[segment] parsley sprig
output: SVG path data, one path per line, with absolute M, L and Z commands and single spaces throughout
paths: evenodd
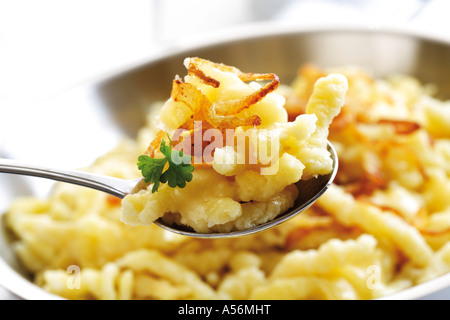
M 184 188 L 187 182 L 192 180 L 194 168 L 191 164 L 191 156 L 187 155 L 183 155 L 183 151 L 172 150 L 172 143 L 169 137 L 169 145 L 166 145 L 164 140 L 161 141 L 160 150 L 164 157 L 162 158 L 152 158 L 146 155 L 139 156 L 137 165 L 143 176 L 146 183 L 153 182 L 152 193 L 157 191 L 161 183 L 168 183 L 169 186 L 173 188 L 177 187 Z M 164 169 L 168 163 L 167 169 L 163 172 Z

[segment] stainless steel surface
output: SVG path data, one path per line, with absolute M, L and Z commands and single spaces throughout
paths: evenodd
M 312 62 L 324 67 L 349 64 L 362 66 L 371 71 L 375 77 L 383 77 L 393 73 L 405 73 L 416 77 L 426 83 L 434 83 L 439 89 L 439 98 L 450 98 L 450 42 L 425 34 L 419 34 L 403 30 L 373 30 L 356 28 L 308 29 L 272 24 L 258 24 L 241 30 L 236 33 L 218 33 L 214 39 L 204 39 L 177 47 L 168 48 L 136 66 L 65 93 L 44 104 L 34 105 L 42 122 L 64 137 L 64 141 L 56 150 L 48 146 L 58 138 L 42 131 L 43 123 L 36 122 L 33 133 L 25 138 L 21 128 L 11 132 L 10 139 L 17 138 L 9 146 L 11 154 L 21 160 L 23 145 L 28 147 L 27 153 L 43 162 L 52 159 L 57 162 L 65 155 L 69 154 L 78 156 L 71 167 L 80 167 L 101 154 L 118 141 L 118 137 L 125 135 L 135 137 L 137 131 L 145 122 L 145 115 L 151 102 L 166 99 L 170 93 L 171 83 L 175 74 L 186 74 L 182 62 L 186 56 L 196 56 L 236 66 L 245 72 L 273 72 L 279 75 L 282 83 L 289 83 L 293 80 L 300 65 L 306 62 Z M 0 283 L 20 297 L 41 299 L 54 298 L 29 282 L 27 273 L 22 270 L 3 227 L 0 239 Z M 447 292 L 450 285 L 450 274 L 388 297 L 394 299 L 411 299 L 424 298 L 440 290 Z M 27 188 L 30 181 L 15 176 L 6 178 L 0 176 L 0 189 L 5 191 L 0 197 L 0 209 L 5 210 L 13 197 L 36 192 Z M 91 115 L 80 131 L 80 124 L 66 119 L 87 112 Z M 51 123 L 44 119 L 52 119 Z
M 146 183 L 142 184 L 142 179 L 128 180 L 81 171 L 50 168 L 42 166 L 32 165 L 13 160 L 0 158 L 0 172 L 5 173 L 25 175 L 49 179 L 78 185 L 91 188 L 108 193 L 114 196 L 121 198 L 125 197 L 126 195 L 140 190 Z

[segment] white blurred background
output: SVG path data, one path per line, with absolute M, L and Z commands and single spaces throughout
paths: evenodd
M 18 123 L 10 119 L 25 119 L 39 112 L 31 109 L 57 93 L 147 59 L 157 52 L 170 49 L 203 37 L 210 37 L 216 32 L 230 32 L 245 24 L 256 24 L 267 20 L 304 26 L 357 25 L 372 29 L 396 27 L 407 28 L 435 35 L 439 37 L 449 38 L 450 23 L 448 19 L 450 8 L 450 0 L 207 0 L 11 0 L 0 0 L 0 156 L 7 151 L 10 128 Z M 0 299 L 15 298 L 0 288 Z
M 304 25 L 355 24 L 371 28 L 390 26 L 401 26 L 428 31 L 447 37 L 450 25 L 447 21 L 450 10 L 450 1 L 445 0 L 256 0 L 48 0 L 0 0 L 0 109 L 35 99 L 43 99 L 59 91 L 144 59 L 160 47 L 175 45 L 180 41 L 188 42 L 190 38 L 197 37 L 234 26 L 268 20 L 274 20 Z

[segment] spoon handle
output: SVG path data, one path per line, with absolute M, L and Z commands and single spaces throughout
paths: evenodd
M 25 164 L 15 160 L 0 158 L 0 172 L 14 174 L 32 176 L 70 183 L 99 190 L 110 194 L 117 197 L 122 198 L 127 194 L 131 192 L 136 185 L 137 181 L 121 179 L 113 177 L 82 171 L 59 169 L 49 168 L 42 166 L 31 165 Z

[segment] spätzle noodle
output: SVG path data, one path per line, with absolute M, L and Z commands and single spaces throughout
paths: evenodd
M 429 87 L 410 77 L 397 75 L 386 79 L 374 79 L 366 72 L 354 67 L 345 67 L 323 70 L 311 65 L 301 67 L 293 86 L 282 86 L 268 96 L 278 103 L 282 94 L 286 98 L 285 112 L 281 107 L 272 118 L 264 109 L 264 103 L 251 108 L 260 108 L 262 121 L 278 121 L 286 116 L 292 121 L 285 127 L 299 138 L 308 139 L 314 129 L 307 126 L 308 117 L 302 118 L 301 130 L 291 129 L 298 115 L 305 115 L 314 104 L 309 98 L 318 79 L 330 73 L 339 73 L 347 77 L 349 86 L 344 105 L 326 133 L 338 152 L 340 167 L 333 186 L 306 212 L 270 230 L 240 238 L 214 240 L 188 238 L 168 232 L 155 226 L 130 226 L 119 221 L 122 213 L 120 201 L 100 192 L 65 184 L 58 184 L 47 199 L 19 198 L 12 203 L 6 216 L 8 226 L 17 236 L 15 249 L 24 267 L 33 274 L 33 280 L 45 290 L 69 299 L 372 299 L 388 295 L 438 277 L 450 271 L 450 104 L 433 98 Z M 207 184 L 214 199 L 201 207 L 198 203 L 177 199 L 163 188 L 157 194 L 158 199 L 136 198 L 133 204 L 140 214 L 126 217 L 137 224 L 152 220 L 159 215 L 146 208 L 163 212 L 168 209 L 184 208 L 189 219 L 198 220 L 199 226 L 208 227 L 204 215 L 211 211 L 224 212 L 218 219 L 234 219 L 244 210 L 257 221 L 270 212 L 274 215 L 286 209 L 295 198 L 297 190 L 287 188 L 295 171 L 292 164 L 300 153 L 309 159 L 316 144 L 310 143 L 307 149 L 294 144 L 280 163 L 283 179 L 250 184 L 253 177 L 236 167 L 220 167 L 216 173 L 198 170 L 197 177 L 182 190 L 193 196 L 197 185 Z M 160 104 L 151 108 L 148 125 L 140 131 L 136 141 L 126 140 L 108 154 L 99 158 L 88 170 L 125 178 L 137 178 L 140 174 L 136 167 L 136 159 L 158 132 L 151 121 L 160 109 Z M 261 201 L 237 206 L 228 200 L 237 191 L 227 183 L 226 173 L 234 175 L 243 198 L 259 196 Z M 161 113 L 167 126 L 178 127 L 189 110 L 179 105 L 165 105 L 162 109 L 179 108 L 175 119 Z M 273 193 L 263 189 L 269 184 L 273 184 Z M 242 227 L 248 227 L 250 220 L 242 219 Z M 222 75 L 225 82 L 234 79 Z

